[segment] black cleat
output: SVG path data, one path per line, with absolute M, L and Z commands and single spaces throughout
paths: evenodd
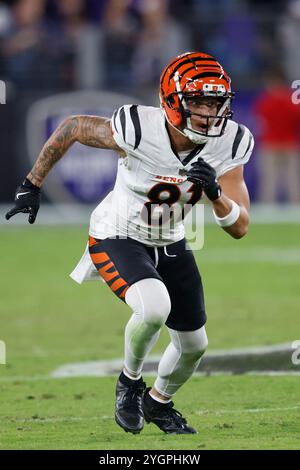
M 127 432 L 137 434 L 141 432 L 144 426 L 144 417 L 142 407 L 142 397 L 147 385 L 143 382 L 142 378 L 136 381 L 135 380 L 131 380 L 127 377 L 122 372 L 118 380 L 116 388 L 116 398 L 115 419 L 118 425 L 119 425 Z
M 182 414 L 173 408 L 174 404 L 172 401 L 166 404 L 163 404 L 156 401 L 148 394 L 150 388 L 148 388 L 145 393 L 143 399 L 143 410 L 145 419 L 147 423 L 151 422 L 158 426 L 161 430 L 168 434 L 197 434 L 197 431 L 195 429 L 188 425 L 186 419 L 182 417 Z

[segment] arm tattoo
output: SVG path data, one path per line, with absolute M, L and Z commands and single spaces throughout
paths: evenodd
M 117 145 L 113 138 L 109 119 L 96 116 L 89 116 L 80 115 L 67 118 L 54 132 L 44 146 L 36 162 L 28 176 L 32 183 L 40 187 L 44 179 L 52 168 L 61 158 L 67 151 L 73 143 L 77 141 L 85 145 L 99 148 L 103 148 L 115 150 L 121 152 L 121 150 Z
M 40 186 L 51 169 L 55 164 L 66 152 L 71 145 L 75 142 L 78 125 L 78 120 L 76 117 L 72 117 L 65 120 L 55 131 L 45 144 L 34 166 L 29 174 L 29 178 L 33 184 Z
M 83 144 L 86 145 L 99 148 L 103 148 L 116 150 L 120 150 L 117 145 L 113 138 L 112 131 L 110 125 L 110 120 L 105 118 L 101 118 L 96 116 L 80 116 L 78 137 L 78 141 Z

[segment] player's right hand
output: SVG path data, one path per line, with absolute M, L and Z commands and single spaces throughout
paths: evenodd
M 8 221 L 12 216 L 18 213 L 29 213 L 28 221 L 30 224 L 34 224 L 40 205 L 40 200 L 41 194 L 40 188 L 34 185 L 26 178 L 23 182 L 17 189 L 15 195 L 15 205 L 5 216 Z

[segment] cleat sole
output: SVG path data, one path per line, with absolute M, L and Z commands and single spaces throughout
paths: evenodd
M 134 434 L 140 434 L 140 433 L 143 429 L 144 428 L 138 429 L 131 429 L 126 427 L 118 420 L 117 416 L 115 416 L 115 420 L 118 425 L 126 432 Z

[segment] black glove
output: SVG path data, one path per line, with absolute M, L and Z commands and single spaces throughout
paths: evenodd
M 12 216 L 18 213 L 29 213 L 29 217 L 28 220 L 30 224 L 34 224 L 40 204 L 40 188 L 34 185 L 26 178 L 23 182 L 17 189 L 15 195 L 15 205 L 5 216 L 8 221 Z
M 204 191 L 207 197 L 212 201 L 218 199 L 221 195 L 221 188 L 216 178 L 216 170 L 201 158 L 197 158 L 199 159 L 191 164 L 192 168 L 187 172 L 187 179 L 192 182 L 200 186 Z

